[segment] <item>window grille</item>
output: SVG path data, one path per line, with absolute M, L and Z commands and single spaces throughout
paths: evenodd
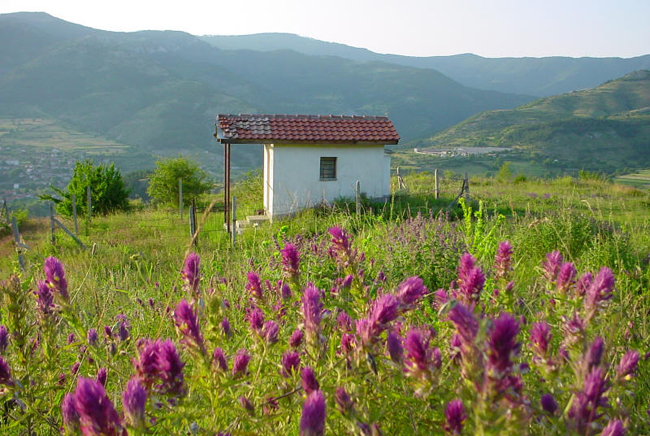
M 336 180 L 336 167 L 337 157 L 320 157 L 320 180 Z

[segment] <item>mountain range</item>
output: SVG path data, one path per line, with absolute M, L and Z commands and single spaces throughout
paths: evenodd
M 391 54 L 379 54 L 366 49 L 353 47 L 342 44 L 326 42 L 286 33 L 262 33 L 253 35 L 233 36 L 200 36 L 203 40 L 223 49 L 232 50 L 274 51 L 287 49 L 314 56 L 335 56 L 347 59 L 366 62 L 377 61 L 418 68 L 424 68 L 436 70 L 466 86 L 481 89 L 543 97 L 595 87 L 609 80 L 620 77 L 630 72 L 641 69 L 650 69 L 650 54 L 632 58 L 582 58 L 560 57 L 486 58 L 472 54 L 461 54 L 449 56 L 414 57 Z
M 91 135 L 130 147 L 120 162 L 127 166 L 151 167 L 156 155 L 170 155 L 182 152 L 197 154 L 201 163 L 214 173 L 220 172 L 220 150 L 213 138 L 215 115 L 219 113 L 283 113 L 365 115 L 387 115 L 393 120 L 404 144 L 433 135 L 483 111 L 513 109 L 557 90 L 587 88 L 641 68 L 650 68 L 650 56 L 628 59 L 586 59 L 554 58 L 486 59 L 471 55 L 425 58 L 375 54 L 365 50 L 288 35 L 254 35 L 246 37 L 197 36 L 175 31 L 108 32 L 66 22 L 44 13 L 16 13 L 0 15 L 0 119 L 43 119 L 63 130 Z M 233 149 L 233 164 L 243 170 L 258 166 L 262 159 L 257 146 L 243 146 Z M 7 135 L 0 135 L 0 146 L 12 147 Z M 46 146 L 50 137 L 44 135 L 40 140 Z M 20 132 L 16 130 L 10 140 L 15 141 Z

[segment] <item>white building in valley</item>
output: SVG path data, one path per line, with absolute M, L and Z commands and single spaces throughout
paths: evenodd
M 301 209 L 344 197 L 354 197 L 356 181 L 360 183 L 361 191 L 371 198 L 380 198 L 390 195 L 390 157 L 384 146 L 398 143 L 399 137 L 392 123 L 387 117 L 315 115 L 218 115 L 216 139 L 225 145 L 226 163 L 226 198 L 229 198 L 230 144 L 263 144 L 264 209 L 267 216 L 274 217 L 291 214 Z

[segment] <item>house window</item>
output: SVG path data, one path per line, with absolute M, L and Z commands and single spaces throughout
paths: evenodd
M 336 180 L 336 167 L 337 157 L 320 157 L 320 180 Z

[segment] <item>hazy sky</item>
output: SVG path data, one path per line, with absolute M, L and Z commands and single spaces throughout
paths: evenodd
M 267 32 L 285 32 L 369 49 L 375 52 L 422 56 L 473 53 L 488 57 L 557 56 L 608 56 L 631 57 L 650 53 L 650 0 L 355 0 L 185 0 L 172 2 L 141 0 L 82 1 L 60 0 L 1 0 L 0 13 L 23 11 L 42 11 L 65 20 L 99 29 L 121 31 L 152 30 L 181 30 L 197 35 L 211 34 L 234 35 Z

